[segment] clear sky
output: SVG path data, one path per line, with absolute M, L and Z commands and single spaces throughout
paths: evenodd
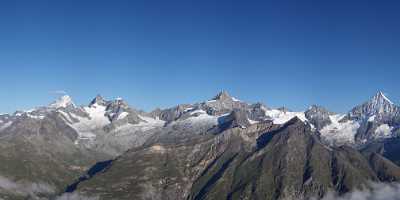
M 272 107 L 286 106 L 294 110 L 303 110 L 311 104 L 320 104 L 333 111 L 342 112 L 367 99 L 382 89 L 393 102 L 400 103 L 400 1 L 337 0 L 333 1 L 285 0 L 281 1 L 203 0 L 199 1 L 183 0 L 104 1 L 100 0 L 87 1 L 81 0 L 55 1 L 30 0 L 16 1 L 0 1 L 0 112 L 12 112 L 18 109 L 26 109 L 39 105 L 46 105 L 56 97 L 55 91 L 62 90 L 68 92 L 77 104 L 87 104 L 98 92 L 107 98 L 122 97 L 135 107 L 145 110 L 207 100 L 223 89 L 240 99 L 252 102 L 260 101 Z

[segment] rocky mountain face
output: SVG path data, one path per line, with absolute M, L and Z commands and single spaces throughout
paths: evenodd
M 352 109 L 349 113 L 345 119 L 354 120 L 360 121 L 360 127 L 357 133 L 356 138 L 359 140 L 370 140 L 374 138 L 380 137 L 384 138 L 389 137 L 396 135 L 398 131 L 394 130 L 399 128 L 400 122 L 400 108 L 396 105 L 391 102 L 381 91 L 369 101 L 363 104 Z
M 306 111 L 305 112 L 305 116 L 309 121 L 310 123 L 314 125 L 317 130 L 321 130 L 324 127 L 332 123 L 330 116 L 334 114 L 333 113 L 320 106 L 314 105 L 313 105 Z
M 321 134 L 324 138 L 324 139 L 332 144 L 341 145 L 346 144 L 350 144 L 354 146 L 361 146 L 381 140 L 398 137 L 399 132 L 399 107 L 391 102 L 381 91 L 376 94 L 370 100 L 354 108 L 346 114 L 342 115 L 339 114 L 335 115 L 329 115 L 331 123 L 324 126 L 320 130 Z
M 369 160 L 356 150 L 350 147 L 331 148 L 325 145 L 312 133 L 311 127 L 303 122 L 297 117 L 282 125 L 275 125 L 270 122 L 264 122 L 252 125 L 245 129 L 238 127 L 233 127 L 213 136 L 208 134 L 192 136 L 181 138 L 175 141 L 158 139 L 152 140 L 141 148 L 133 149 L 114 160 L 99 174 L 79 184 L 76 192 L 82 195 L 95 196 L 101 199 L 248 199 L 306 199 L 314 197 L 318 198 L 323 196 L 328 190 L 334 190 L 340 193 L 345 193 L 370 181 L 396 181 L 400 179 L 400 168 L 388 161 L 375 154 L 376 158 Z M 378 170 L 389 168 L 394 170 Z
M 391 102 L 382 92 L 379 92 L 368 101 L 361 105 L 357 106 L 351 110 L 348 114 L 347 119 L 354 120 L 362 120 L 369 119 L 373 116 L 373 121 L 384 123 L 389 123 L 390 125 L 394 125 L 398 123 L 395 119 L 398 119 L 397 115 L 399 114 L 399 107 Z
M 2 115 L 0 126 L 0 163 L 7 163 L 0 166 L 0 178 L 7 180 L 12 188 L 7 187 L 11 194 L 24 197 L 37 198 L 64 191 L 66 185 L 72 182 L 97 162 L 113 158 L 130 148 L 140 145 L 159 127 L 164 126 L 162 122 L 139 115 L 137 111 L 131 108 L 121 100 L 105 101 L 100 97 L 96 97 L 89 106 L 77 107 L 69 96 L 64 96 L 48 106 L 37 108 L 29 111 L 17 112 L 12 115 Z M 21 187 L 34 187 L 30 191 L 14 192 L 16 186 Z M 0 196 L 10 197 L 9 191 L 3 191 L 0 180 Z M 43 190 L 38 186 L 44 186 Z
M 380 92 L 368 101 L 345 114 L 335 114 L 320 106 L 313 106 L 303 112 L 269 108 L 261 103 L 249 104 L 232 97 L 225 90 L 210 100 L 191 104 L 182 104 L 168 109 L 157 109 L 148 113 L 135 109 L 122 99 L 106 100 L 98 94 L 87 106 L 77 106 L 67 94 L 48 106 L 39 107 L 32 110 L 0 115 L 0 163 L 8 163 L 0 166 L 0 199 L 52 199 L 66 190 L 76 195 L 104 199 L 297 199 L 320 198 L 328 191 L 335 191 L 342 194 L 370 182 L 390 182 L 399 180 L 399 158 L 396 153 L 400 146 L 397 137 L 399 130 L 399 108 Z
M 107 159 L 106 155 L 88 150 L 75 145 L 74 141 L 78 138 L 78 134 L 61 119 L 55 112 L 50 111 L 47 115 L 42 118 L 32 118 L 26 114 L 16 117 L 14 121 L 8 127 L 1 131 L 0 148 L 0 175 L 1 179 L 5 179 L 0 184 L 0 196 L 4 199 L 19 199 L 14 196 L 25 197 L 46 197 L 57 192 L 61 192 L 66 183 L 74 180 L 78 176 L 84 172 L 99 159 Z

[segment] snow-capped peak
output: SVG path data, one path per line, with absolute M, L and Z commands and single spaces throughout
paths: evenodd
M 57 100 L 48 106 L 51 108 L 56 108 L 54 109 L 61 108 L 65 108 L 69 106 L 75 106 L 75 104 L 73 102 L 71 97 L 67 95 L 63 95 L 65 96 L 62 96 Z
M 385 103 L 393 104 L 393 102 L 385 96 L 383 92 L 379 91 L 373 98 L 372 96 L 371 102 L 373 102 L 377 105 L 381 105 Z
M 393 112 L 395 107 L 396 107 L 384 94 L 383 92 L 379 92 L 371 98 L 366 104 L 367 105 L 367 109 L 366 110 L 370 112 L 384 113 L 388 113 Z
M 368 101 L 363 104 L 356 107 L 351 110 L 349 114 L 350 118 L 357 119 L 368 119 L 373 116 L 375 116 L 375 121 L 378 120 L 389 117 L 393 117 L 399 111 L 399 107 L 398 106 L 394 104 L 385 96 L 383 92 L 379 92 L 375 95 Z

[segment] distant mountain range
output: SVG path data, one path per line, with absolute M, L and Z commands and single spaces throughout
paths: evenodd
M 261 103 L 250 104 L 239 100 L 222 91 L 210 100 L 191 104 L 183 104 L 170 108 L 144 112 L 130 106 L 123 99 L 107 100 L 98 94 L 87 106 L 77 106 L 67 94 L 48 106 L 38 107 L 32 110 L 0 115 L 0 199 L 161 199 L 299 199 L 322 198 L 331 190 L 340 195 L 365 186 L 372 182 L 400 182 L 400 109 L 380 91 L 366 102 L 356 106 L 347 113 L 337 114 L 317 105 L 313 105 L 303 112 L 290 111 L 286 108 L 271 108 Z

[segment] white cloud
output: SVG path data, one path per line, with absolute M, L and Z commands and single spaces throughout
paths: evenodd
M 355 190 L 353 191 L 340 196 L 333 192 L 329 192 L 322 200 L 400 200 L 400 183 L 371 183 L 366 187 L 363 188 L 365 189 Z
M 80 194 L 75 192 L 76 193 L 66 193 L 61 196 L 58 197 L 54 200 L 97 200 L 100 198 L 96 197 L 90 197 L 83 195 Z
M 60 95 L 65 95 L 68 93 L 66 91 L 62 90 L 54 90 L 56 91 L 52 91 L 49 93 Z
M 0 191 L 19 196 L 24 196 L 29 198 L 30 199 L 43 199 L 37 196 L 40 194 L 54 195 L 56 191 L 55 187 L 48 185 L 50 184 L 42 183 L 17 182 L 10 179 L 0 175 Z M 83 195 L 80 194 L 75 192 L 76 193 L 66 193 L 62 195 L 55 198 L 55 200 L 97 200 L 100 198 L 96 197 L 91 197 Z M 0 200 L 4 200 L 1 198 L 0 196 Z
M 9 193 L 20 195 L 29 195 L 36 196 L 36 194 L 51 194 L 55 192 L 55 187 L 49 185 L 49 184 L 44 183 L 40 183 L 20 182 L 16 182 L 12 180 L 2 176 L 0 176 L 0 190 L 3 190 Z

